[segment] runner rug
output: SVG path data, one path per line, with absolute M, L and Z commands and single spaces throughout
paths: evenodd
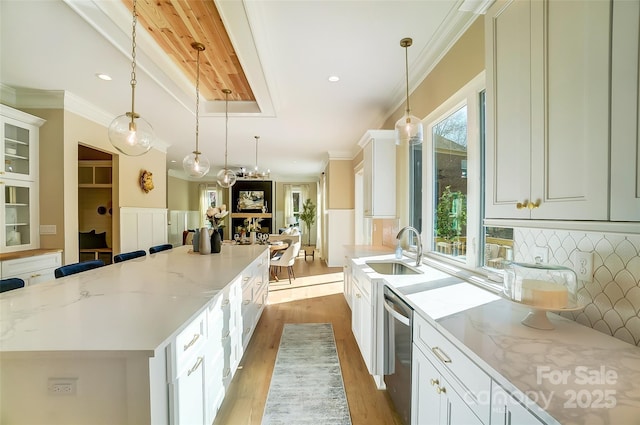
M 305 323 L 303 324 L 285 324 L 270 385 L 269 392 L 262 421 L 263 425 L 305 424 L 324 425 L 329 424 L 350 425 L 351 421 L 332 327 L 331 323 Z

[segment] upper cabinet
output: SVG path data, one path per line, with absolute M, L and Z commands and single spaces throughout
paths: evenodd
M 565 220 L 608 220 L 609 181 L 610 31 L 611 1 L 572 2 L 549 0 L 499 0 L 488 10 L 486 20 L 487 115 L 486 132 L 486 218 L 550 219 Z
M 639 41 L 640 33 L 640 3 L 636 1 L 615 0 L 613 6 L 611 103 L 611 221 L 640 221 L 640 137 L 639 133 L 640 111 L 638 104 L 640 97 Z
M 2 145 L 0 149 L 0 162 L 3 166 L 0 170 L 0 206 L 0 251 L 5 252 L 39 248 L 38 193 L 38 150 L 39 128 L 45 121 L 41 119 L 14 109 L 0 104 L 1 134 Z
M 358 143 L 363 149 L 364 162 L 363 171 L 363 208 L 365 217 L 382 218 L 396 218 L 396 155 L 395 134 L 393 130 L 369 130 Z

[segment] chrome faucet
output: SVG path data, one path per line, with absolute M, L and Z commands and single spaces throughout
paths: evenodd
M 417 242 L 416 265 L 416 267 L 420 266 L 421 262 L 423 247 L 422 249 L 422 244 L 420 234 L 414 227 L 410 226 L 406 226 L 398 232 L 396 238 L 399 244 L 400 239 L 406 230 L 412 231 L 415 234 Z

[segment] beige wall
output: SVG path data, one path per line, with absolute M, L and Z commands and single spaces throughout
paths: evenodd
M 471 80 L 485 69 L 484 54 L 484 16 L 480 15 L 424 80 L 410 95 L 410 103 L 413 115 L 424 118 Z M 397 214 L 400 220 L 400 228 L 408 224 L 409 195 L 408 154 L 408 146 L 400 146 L 397 151 L 396 161 L 397 177 Z M 404 114 L 405 107 L 403 103 L 387 120 L 383 125 L 383 129 L 393 129 L 397 120 Z
M 327 202 L 326 209 L 352 209 L 355 207 L 354 194 L 354 172 L 352 160 L 330 160 L 325 170 L 325 174 L 327 185 L 327 192 L 326 196 Z
M 70 112 L 59 109 L 31 109 L 25 111 L 48 120 L 41 129 L 40 138 L 40 223 L 57 225 L 57 235 L 41 236 L 41 246 L 45 248 L 64 248 L 63 263 L 67 264 L 78 261 L 78 182 L 77 178 L 78 158 L 78 143 L 113 154 L 113 253 L 119 252 L 119 207 L 166 208 L 166 154 L 154 149 L 141 157 L 126 157 L 114 149 L 108 140 L 106 127 Z M 154 176 L 154 190 L 148 193 L 143 192 L 139 185 L 139 176 L 142 169 L 150 170 Z

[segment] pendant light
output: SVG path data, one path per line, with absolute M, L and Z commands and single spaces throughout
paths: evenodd
M 255 152 L 255 166 L 253 171 L 249 172 L 248 177 L 253 178 L 268 178 L 270 174 L 270 170 L 262 171 L 262 173 L 259 169 L 258 164 L 258 143 L 260 136 L 254 136 L 256 145 Z
M 137 83 L 136 76 L 136 27 L 137 21 L 136 4 L 136 0 L 133 0 L 132 45 L 132 57 L 131 78 L 130 82 L 131 88 L 131 111 L 117 117 L 112 121 L 108 129 L 108 136 L 111 143 L 117 150 L 128 156 L 138 156 L 144 154 L 150 150 L 154 141 L 155 137 L 152 126 L 137 113 L 136 114 L 134 106 L 135 100 L 135 88 Z
M 223 93 L 225 93 L 225 161 L 224 168 L 219 171 L 216 176 L 218 185 L 224 188 L 228 188 L 234 185 L 236 181 L 237 177 L 235 173 L 228 168 L 228 164 L 227 160 L 228 156 L 228 97 L 232 90 L 226 89 L 222 89 Z
M 423 125 L 420 119 L 410 114 L 409 97 L 408 61 L 408 53 L 407 48 L 412 45 L 412 38 L 404 38 L 400 41 L 400 45 L 405 49 L 405 66 L 406 88 L 406 110 L 404 116 L 398 120 L 395 126 L 396 144 L 399 145 L 404 143 L 408 143 L 412 145 L 423 143 Z
M 196 89 L 196 107 L 195 146 L 195 150 L 183 159 L 183 169 L 190 177 L 201 178 L 206 175 L 210 168 L 209 160 L 199 151 L 199 84 L 200 52 L 205 51 L 205 47 L 202 43 L 194 42 L 190 46 L 197 51 L 197 60 Z

